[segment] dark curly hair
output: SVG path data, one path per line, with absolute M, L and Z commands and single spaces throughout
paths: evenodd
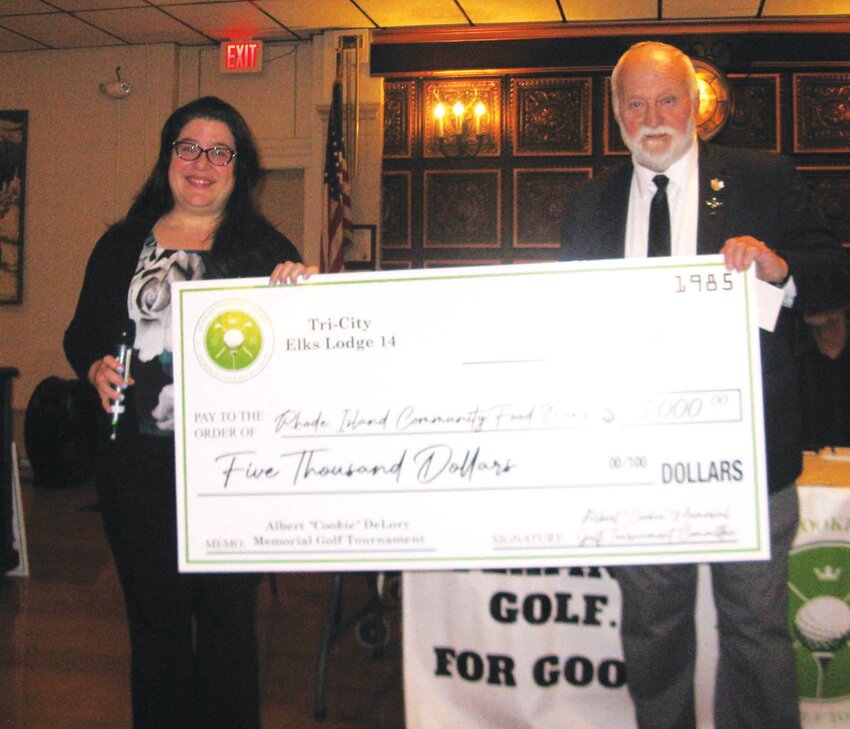
M 257 148 L 251 131 L 242 115 L 232 106 L 218 97 L 204 96 L 190 102 L 174 111 L 167 119 L 161 131 L 159 155 L 151 173 L 137 195 L 127 214 L 127 222 L 151 226 L 174 207 L 174 199 L 168 180 L 168 172 L 173 152 L 172 145 L 183 128 L 195 118 L 219 121 L 226 125 L 233 136 L 237 153 L 231 164 L 235 165 L 233 190 L 224 209 L 221 222 L 215 234 L 210 252 L 211 258 L 226 269 L 231 267 L 228 263 L 236 259 L 255 229 L 264 220 L 257 210 L 253 193 L 262 175 Z

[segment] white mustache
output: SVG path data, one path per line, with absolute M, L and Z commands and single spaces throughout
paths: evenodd
M 643 141 L 647 136 L 667 135 L 676 136 L 676 130 L 671 127 L 666 125 L 655 127 L 642 126 L 638 131 L 636 135 L 638 141 Z

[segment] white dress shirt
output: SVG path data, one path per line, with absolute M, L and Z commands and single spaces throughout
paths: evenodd
M 670 212 L 671 247 L 673 256 L 692 256 L 697 254 L 697 234 L 699 185 L 698 164 L 698 146 L 696 140 L 685 154 L 662 173 L 668 177 L 667 195 Z M 626 231 L 625 258 L 646 257 L 650 205 L 656 189 L 653 179 L 658 173 L 641 166 L 632 157 L 634 168 L 631 183 Z

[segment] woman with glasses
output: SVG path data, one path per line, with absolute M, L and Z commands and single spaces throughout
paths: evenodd
M 215 97 L 202 97 L 174 111 L 161 130 L 159 158 L 124 219 L 107 230 L 91 253 L 76 311 L 64 337 L 66 356 L 77 374 L 96 388 L 107 415 L 117 399 L 125 409 L 112 433 L 108 416 L 102 418 L 96 485 L 104 524 L 125 598 L 131 641 L 132 712 L 134 729 L 257 729 L 260 725 L 257 651 L 255 629 L 257 574 L 178 574 L 177 564 L 170 289 L 173 281 L 270 275 L 272 283 L 291 283 L 315 270 L 304 266 L 293 245 L 256 210 L 253 193 L 260 176 L 258 153 L 246 121 L 232 106 Z M 126 332 L 133 350 L 131 376 L 111 353 Z

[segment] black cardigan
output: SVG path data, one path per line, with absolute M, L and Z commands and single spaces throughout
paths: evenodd
M 129 316 L 127 302 L 129 288 L 143 245 L 153 226 L 150 222 L 134 223 L 124 221 L 111 226 L 96 244 L 88 263 L 74 316 L 64 335 L 64 348 L 67 359 L 78 376 L 86 382 L 90 365 L 113 351 L 123 331 L 133 332 L 134 328 Z M 239 260 L 230 262 L 226 269 L 207 256 L 205 278 L 232 278 L 270 275 L 276 264 L 285 261 L 301 261 L 299 254 L 290 241 L 263 218 L 253 222 L 250 238 L 252 245 Z

